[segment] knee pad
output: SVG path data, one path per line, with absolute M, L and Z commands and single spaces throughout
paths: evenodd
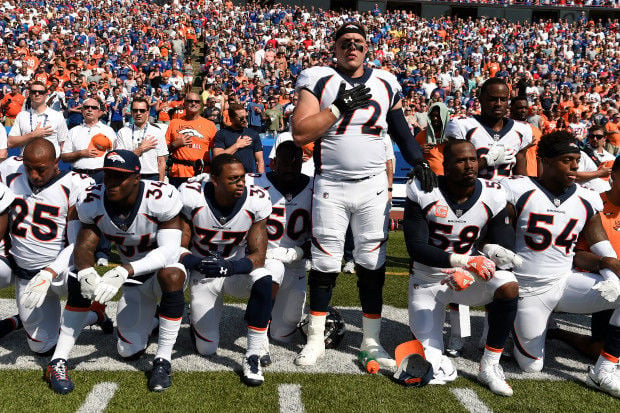
M 124 358 L 130 358 L 135 357 L 138 353 L 143 352 L 146 348 L 148 344 L 146 340 L 137 333 L 127 332 L 128 333 L 123 332 L 119 329 L 117 329 L 118 338 L 117 343 L 117 350 L 119 355 Z
M 329 272 L 331 273 L 323 272 L 312 269 L 309 274 L 308 281 L 310 287 L 322 290 L 326 290 L 331 291 L 336 284 L 336 280 L 338 273 Z
M 271 316 L 272 298 L 272 281 L 271 276 L 264 276 L 253 283 L 245 314 L 245 319 L 249 326 L 260 328 L 266 328 L 269 322 Z
M 274 283 L 281 285 L 284 277 L 285 269 L 284 265 L 281 261 L 273 259 L 266 259 L 264 267 L 268 272 L 271 276 L 273 284 Z
M 190 325 L 190 331 L 192 340 L 196 351 L 201 355 L 205 356 L 209 356 L 215 354 L 219 345 L 219 331 L 214 336 L 214 340 L 210 340 L 205 337 L 201 334 L 197 330 L 194 325 Z

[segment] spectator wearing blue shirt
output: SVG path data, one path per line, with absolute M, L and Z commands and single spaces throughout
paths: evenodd
M 225 153 L 233 155 L 240 160 L 245 169 L 246 173 L 264 173 L 264 160 L 262 143 L 258 134 L 256 131 L 248 127 L 247 113 L 243 105 L 236 103 L 232 103 L 228 110 L 231 126 L 220 129 L 215 135 L 213 147 L 213 157 Z
M 112 94 L 108 99 L 107 103 L 109 107 L 110 115 L 110 125 L 115 132 L 118 132 L 124 125 L 124 111 L 125 107 L 128 103 L 127 98 L 121 95 L 121 91 L 119 87 L 114 87 Z
M 262 103 L 263 99 L 262 92 L 258 91 L 255 94 L 253 101 L 249 102 L 247 105 L 248 114 L 249 120 L 248 118 L 249 127 L 258 133 L 263 133 L 263 115 L 265 108 L 264 104 Z

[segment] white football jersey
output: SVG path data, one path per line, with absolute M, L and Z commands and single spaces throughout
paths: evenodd
M 465 254 L 477 253 L 478 242 L 482 235 L 488 222 L 505 208 L 507 203 L 505 191 L 498 182 L 487 180 L 480 178 L 476 180 L 473 194 L 465 203 L 457 204 L 446 196 L 444 178 L 440 177 L 439 186 L 428 193 L 423 191 L 418 180 L 409 181 L 406 190 L 408 199 L 418 204 L 425 214 L 429 230 L 429 244 L 450 253 Z M 418 278 L 426 278 L 430 281 L 436 281 L 445 278 L 445 274 L 441 272 L 442 268 L 429 267 L 414 260 L 413 271 Z
M 11 190 L 3 183 L 0 183 L 0 214 L 3 213 L 9 209 L 15 198 L 15 196 Z M 7 257 L 8 253 L 6 250 L 6 246 L 5 241 L 3 236 L 0 240 L 0 256 Z
M 160 224 L 171 220 L 179 215 L 182 206 L 179 193 L 174 186 L 162 182 L 143 180 L 140 185 L 137 201 L 132 210 L 127 216 L 119 216 L 104 198 L 105 185 L 101 184 L 89 188 L 87 192 L 81 196 L 77 205 L 77 210 L 80 221 L 85 224 L 95 225 L 107 239 L 116 244 L 122 263 L 128 263 L 141 259 L 150 251 L 157 247 L 156 235 Z
M 16 172 L 19 167 L 23 164 L 23 158 L 20 156 L 11 156 L 6 159 L 0 163 L 0 179 L 4 182 L 6 181 L 6 177 L 11 174 Z
M 517 152 L 522 150 L 531 144 L 533 138 L 531 126 L 527 123 L 506 119 L 503 129 L 497 132 L 482 124 L 479 116 L 475 116 L 455 119 L 450 121 L 446 127 L 446 136 L 449 138 L 469 140 L 475 147 L 478 157 L 487 153 L 491 147 L 496 144 L 501 144 L 506 148 L 510 148 Z M 502 179 L 512 175 L 512 169 L 515 164 L 505 164 L 497 166 L 479 170 L 479 176 L 488 179 Z
M 9 215 L 10 237 L 11 241 L 10 253 L 19 267 L 31 271 L 42 269 L 55 260 L 59 253 L 65 246 L 65 233 L 68 210 L 75 205 L 79 197 L 87 188 L 95 183 L 93 179 L 85 175 L 69 172 L 62 172 L 55 178 L 43 187 L 33 189 L 30 184 L 23 164 L 15 172 L 5 176 L 5 182 L 15 195 L 15 199 Z
M 312 67 L 301 72 L 296 84 L 296 90 L 306 89 L 319 99 L 321 111 L 335 102 L 341 82 L 345 82 L 347 90 L 361 83 L 369 88 L 372 97 L 367 106 L 341 116 L 332 127 L 315 142 L 314 151 L 315 170 L 325 177 L 336 180 L 345 179 L 357 179 L 385 172 L 386 154 L 383 138 L 387 125 L 386 115 L 401 98 L 401 88 L 395 76 L 384 70 L 366 68 L 363 77 L 353 79 L 329 67 Z
M 530 177 L 516 177 L 502 182 L 506 190 L 508 201 L 514 206 L 516 214 L 516 236 L 515 251 L 523 260 L 523 264 L 514 269 L 522 293 L 536 290 L 543 292 L 544 287 L 552 285 L 571 271 L 574 253 L 574 246 L 580 233 L 589 219 L 603 208 L 602 200 L 597 193 L 576 184 L 571 185 L 561 196 L 554 196 L 535 179 Z
M 244 257 L 247 243 L 247 235 L 249 230 L 254 223 L 268 218 L 272 210 L 271 201 L 268 192 L 256 186 L 251 187 L 246 184 L 243 196 L 237 201 L 233 209 L 225 215 L 216 205 L 211 182 L 198 182 L 194 183 L 185 183 L 180 186 L 180 192 L 183 205 L 182 214 L 192 224 L 192 239 L 189 247 L 193 254 L 204 257 L 210 255 L 209 251 L 217 253 L 224 258 L 237 259 Z
M 245 183 L 251 188 L 258 186 L 268 191 L 272 202 L 272 212 L 267 222 L 268 248 L 274 248 L 279 247 L 290 248 L 303 245 L 311 237 L 311 211 L 313 179 L 304 175 L 299 187 L 295 191 L 287 192 L 281 192 L 269 178 L 271 173 L 265 174 L 253 174 L 253 184 Z

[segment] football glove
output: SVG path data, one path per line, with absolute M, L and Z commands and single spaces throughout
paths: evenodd
M 411 178 L 415 177 L 419 180 L 421 185 L 421 189 L 425 192 L 431 192 L 438 184 L 436 175 L 429 166 L 427 162 L 423 159 L 417 159 L 412 169 L 408 175 Z
M 49 271 L 44 269 L 34 276 L 27 284 L 22 297 L 22 304 L 27 308 L 37 308 L 42 305 L 46 297 L 54 275 Z
M 127 279 L 129 275 L 128 271 L 120 265 L 104 273 L 94 291 L 94 300 L 103 304 L 112 299 L 116 294 Z
M 465 269 L 474 274 L 487 281 L 493 277 L 496 269 L 495 263 L 491 260 L 483 256 L 471 256 L 460 254 L 450 254 L 450 265 L 453 267 L 459 267 Z
M 97 285 L 101 282 L 101 278 L 97 272 L 93 267 L 90 267 L 85 269 L 81 270 L 77 273 L 77 278 L 80 284 L 80 288 L 81 294 L 84 298 L 91 300 L 93 299 Z
M 474 276 L 468 271 L 462 268 L 449 268 L 441 270 L 448 276 L 442 280 L 441 283 L 442 285 L 447 284 L 449 288 L 450 288 L 456 291 L 461 291 L 467 289 L 470 285 L 474 283 Z
M 341 115 L 351 112 L 365 105 L 371 99 L 370 89 L 363 84 L 358 85 L 346 91 L 346 82 L 341 82 L 336 99 L 332 104 L 337 108 Z
M 615 302 L 620 295 L 620 282 L 617 277 L 610 277 L 602 280 L 595 284 L 592 289 L 599 291 L 602 297 L 606 300 L 610 302 Z
M 202 173 L 195 176 L 191 177 L 188 178 L 187 182 L 191 183 L 198 182 L 208 181 L 210 177 L 210 174 L 208 173 Z
M 499 165 L 516 163 L 516 154 L 515 150 L 511 148 L 507 148 L 501 144 L 496 144 L 491 147 L 487 153 L 480 156 L 485 158 L 487 162 L 487 166 L 491 167 Z
M 280 247 L 275 247 L 277 248 L 268 249 L 266 253 L 266 258 L 278 260 L 285 264 L 289 264 L 297 261 L 303 258 L 304 253 L 301 247 L 286 248 Z
M 233 265 L 231 260 L 227 260 L 219 257 L 210 256 L 203 259 L 201 261 L 197 268 L 200 273 L 209 278 L 226 277 L 234 275 L 233 270 Z
M 510 269 L 522 265 L 523 259 L 513 252 L 497 244 L 487 244 L 482 248 L 482 252 L 490 259 L 495 263 L 498 268 L 503 269 Z

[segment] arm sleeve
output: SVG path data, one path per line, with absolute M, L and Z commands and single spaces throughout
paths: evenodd
M 412 260 L 416 261 L 428 266 L 446 268 L 450 267 L 449 257 L 450 253 L 428 244 L 429 236 L 429 232 L 428 223 L 425 218 L 422 209 L 420 205 L 407 198 L 404 211 L 403 228 L 407 250 Z
M 504 208 L 489 221 L 486 239 L 487 243 L 498 244 L 503 247 L 514 252 L 516 235 L 514 229 L 510 224 L 507 208 Z
M 179 229 L 159 229 L 156 236 L 158 247 L 149 252 L 142 258 L 130 263 L 134 271 L 134 277 L 156 271 L 170 264 L 175 263 L 179 258 L 182 233 Z
M 398 146 L 405 161 L 412 166 L 417 162 L 415 161 L 422 159 L 422 153 L 420 147 L 413 136 L 404 116 L 403 109 L 390 110 L 387 115 L 388 131 L 391 137 Z

